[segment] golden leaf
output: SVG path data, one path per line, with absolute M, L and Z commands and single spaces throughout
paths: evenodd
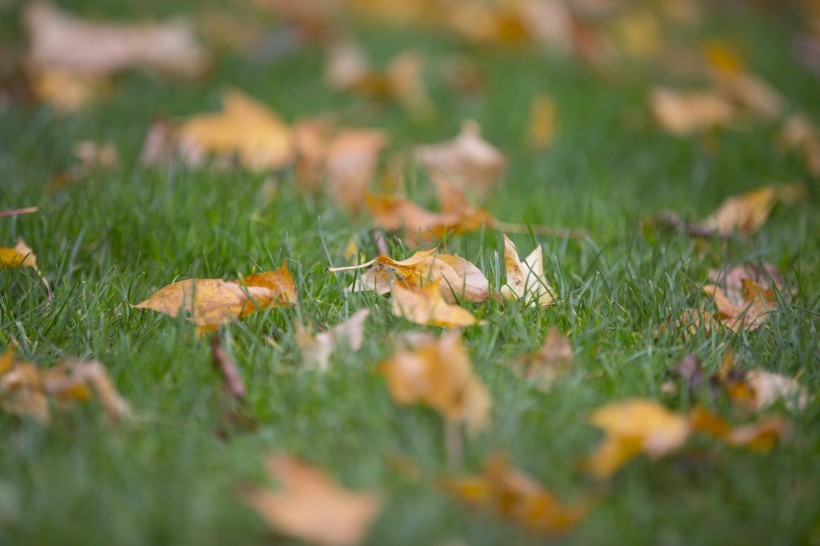
M 285 262 L 277 271 L 254 274 L 240 280 L 226 281 L 219 279 L 193 279 L 178 281 L 164 287 L 153 294 L 149 298 L 133 307 L 143 309 L 150 309 L 175 317 L 184 314 L 186 319 L 202 327 L 211 328 L 268 308 L 292 305 L 297 302 L 296 286 Z
M 685 417 L 671 412 L 656 402 L 642 399 L 631 399 L 609 405 L 595 411 L 590 418 L 591 423 L 604 431 L 607 436 L 588 460 L 590 471 L 599 478 L 608 478 L 627 462 L 640 453 L 645 453 L 653 457 L 659 457 L 679 449 L 686 441 L 690 432 L 690 425 Z
M 380 510 L 382 503 L 378 495 L 372 492 L 352 492 L 340 486 L 330 477 L 323 472 L 290 456 L 278 455 L 269 458 L 266 463 L 267 472 L 281 485 L 281 491 L 276 491 L 255 487 L 246 488 L 241 495 L 243 501 L 257 512 L 272 527 L 286 535 L 324 546 L 353 546 L 362 542 L 366 536 L 369 526 Z
M 44 285 L 48 293 L 48 299 L 51 300 L 52 296 L 51 288 L 49 283 L 45 276 L 37 265 L 37 259 L 32 249 L 20 238 L 14 248 L 10 248 L 0 247 L 0 271 L 6 268 L 12 268 L 27 267 L 34 270 Z
M 530 123 L 527 138 L 529 143 L 534 149 L 539 150 L 547 149 L 553 143 L 556 134 L 557 120 L 557 111 L 555 103 L 551 97 L 544 95 L 536 95 L 531 99 L 530 108 Z
M 491 399 L 486 389 L 474 375 L 469 357 L 459 332 L 453 332 L 438 339 L 421 341 L 413 350 L 402 349 L 396 352 L 391 359 L 382 364 L 380 368 L 385 378 L 392 397 L 400 406 L 422 402 L 432 407 L 453 423 L 466 423 L 469 432 L 476 433 L 485 428 L 488 422 Z
M 439 286 L 439 281 L 434 281 L 425 287 L 413 290 L 404 288 L 400 284 L 393 285 L 392 298 L 392 306 L 393 314 L 420 325 L 429 325 L 447 327 L 460 327 L 472 325 L 477 323 L 475 317 L 467 310 L 456 305 L 450 305 L 443 299 Z
M 554 304 L 553 291 L 546 279 L 543 266 L 542 250 L 540 244 L 532 251 L 522 263 L 520 259 L 515 244 L 504 234 L 504 257 L 506 273 L 506 283 L 501 290 L 501 295 L 507 299 L 514 300 L 524 299 L 527 305 L 546 307 Z
M 586 511 L 586 507 L 582 505 L 567 507 L 562 505 L 554 494 L 544 488 L 532 478 L 511 466 L 505 457 L 496 455 L 487 460 L 483 475 L 444 480 L 444 487 L 459 500 L 469 505 L 494 512 L 515 522 L 531 532 L 547 534 L 556 534 L 568 531 L 577 524 Z

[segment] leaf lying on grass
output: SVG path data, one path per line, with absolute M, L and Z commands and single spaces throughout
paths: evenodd
M 778 139 L 781 148 L 785 150 L 796 150 L 803 154 L 809 173 L 815 177 L 820 177 L 820 131 L 810 118 L 803 114 L 794 114 L 785 121 Z
M 769 407 L 780 401 L 784 401 L 787 408 L 793 411 L 806 409 L 810 399 L 809 393 L 796 379 L 759 369 L 745 370 L 737 368 L 733 352 L 728 351 L 725 355 L 720 369 L 712 380 L 718 384 L 723 386 L 732 401 L 750 411 L 760 411 Z
M 372 492 L 352 492 L 340 486 L 330 477 L 318 469 L 287 455 L 275 455 L 266 460 L 267 473 L 280 484 L 281 490 L 277 491 L 256 487 L 246 487 L 240 494 L 241 499 L 258 513 L 273 528 L 286 535 L 324 546 L 353 546 L 363 542 L 372 521 L 379 513 L 382 503 L 378 495 Z
M 506 273 L 506 284 L 501 288 L 501 293 L 504 298 L 511 300 L 523 299 L 528 306 L 535 306 L 546 307 L 556 303 L 553 297 L 553 290 L 548 283 L 545 276 L 543 266 L 542 249 L 539 244 L 527 257 L 522 264 L 520 259 L 515 244 L 504 234 L 504 258 Z
M 183 314 L 186 319 L 200 326 L 200 332 L 213 329 L 218 326 L 267 308 L 294 305 L 297 301 L 297 293 L 295 284 L 285 262 L 277 271 L 253 274 L 241 279 L 226 281 L 219 279 L 193 279 L 178 281 L 164 287 L 153 294 L 149 298 L 133 307 L 143 309 L 150 309 L 175 317 Z
M 321 371 L 326 371 L 330 369 L 330 360 L 332 353 L 336 350 L 342 350 L 346 347 L 353 351 L 357 351 L 361 348 L 364 338 L 364 322 L 370 314 L 370 310 L 364 309 L 356 312 L 346 321 L 324 332 L 314 335 L 309 333 L 305 327 L 299 324 L 295 335 L 296 343 L 302 354 L 304 366 L 309 369 L 317 369 Z
M 37 259 L 31 248 L 20 238 L 14 248 L 0 247 L 0 271 L 6 268 L 12 268 L 27 267 L 33 269 L 42 281 L 47 290 L 49 302 L 52 297 L 51 287 L 48 281 L 37 265 Z
M 572 370 L 574 360 L 572 349 L 567 338 L 563 336 L 557 328 L 551 326 L 540 349 L 534 353 L 510 362 L 506 365 L 517 375 L 525 379 L 541 392 L 548 392 L 557 378 Z
M 393 399 L 400 405 L 409 405 L 421 401 L 435 409 L 448 421 L 456 424 L 465 423 L 469 432 L 476 433 L 485 428 L 488 422 L 491 400 L 487 390 L 474 375 L 469 357 L 460 332 L 452 332 L 438 339 L 420 341 L 414 349 L 400 349 L 387 361 L 380 366 Z
M 758 423 L 738 426 L 733 428 L 725 421 L 701 408 L 694 408 L 690 414 L 690 423 L 693 430 L 703 432 L 721 440 L 734 447 L 743 447 L 757 451 L 770 451 L 778 440 L 787 434 L 789 427 L 787 422 L 779 417 L 769 417 Z
M 349 289 L 353 291 L 361 291 L 372 290 L 381 295 L 391 292 L 394 284 L 398 283 L 414 291 L 430 283 L 438 282 L 442 297 L 449 303 L 455 303 L 456 296 L 466 301 L 479 302 L 486 300 L 489 296 L 489 282 L 480 270 L 470 262 L 458 256 L 448 254 L 438 253 L 436 248 L 431 249 L 418 251 L 412 257 L 399 261 L 395 260 L 385 255 L 378 256 L 368 262 L 355 266 L 328 268 L 328 272 L 335 272 L 360 269 L 370 267 Z
M 713 92 L 685 91 L 677 91 L 667 88 L 659 87 L 652 90 L 650 94 L 650 106 L 655 119 L 659 126 L 666 131 L 675 135 L 681 136 L 704 130 L 729 126 L 735 119 L 737 114 L 733 106 L 726 100 Z
M 542 534 L 559 534 L 567 531 L 574 527 L 586 513 L 586 506 L 582 504 L 567 507 L 561 504 L 554 494 L 544 488 L 531 477 L 509 465 L 505 457 L 496 455 L 486 461 L 483 475 L 444 480 L 444 488 L 465 504 L 485 510 L 490 510 L 503 517 L 510 519 L 529 531 Z
M 42 369 L 32 364 L 14 360 L 13 351 L 10 350 L 0 357 L 0 405 L 5 411 L 19 416 L 30 417 L 44 424 L 48 423 L 51 417 L 50 400 L 59 407 L 89 400 L 94 393 L 108 416 L 113 420 L 129 419 L 132 415 L 130 405 L 118 394 L 104 367 L 100 362 L 71 360 L 65 361 L 50 369 Z
M 403 288 L 400 284 L 393 285 L 392 296 L 392 308 L 393 314 L 420 325 L 427 325 L 447 327 L 460 327 L 473 325 L 477 322 L 473 314 L 461 307 L 449 304 L 442 298 L 442 294 L 439 288 L 439 281 L 434 281 L 426 286 L 413 290 Z

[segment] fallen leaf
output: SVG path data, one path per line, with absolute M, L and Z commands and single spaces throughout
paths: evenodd
M 743 287 L 739 299 L 733 294 L 728 294 L 719 287 L 714 285 L 704 285 L 704 291 L 713 298 L 720 322 L 736 333 L 745 330 L 749 331 L 756 330 L 766 322 L 770 313 L 776 309 L 776 302 L 774 294 L 771 290 L 758 285 L 754 281 L 747 279 L 741 279 Z
M 227 281 L 219 279 L 192 279 L 175 282 L 162 288 L 153 294 L 149 298 L 133 307 L 143 309 L 149 309 L 175 317 L 182 316 L 206 330 L 267 308 L 294 305 L 297 301 L 296 287 L 285 262 L 277 271 L 254 274 L 242 279 Z
M 178 126 L 176 133 L 186 159 L 192 159 L 194 163 L 205 154 L 213 153 L 223 157 L 235 154 L 240 164 L 245 168 L 256 171 L 281 169 L 292 162 L 294 155 L 294 146 L 291 130 L 278 116 L 264 105 L 239 91 L 233 90 L 223 95 L 223 111 L 216 114 L 201 114 L 189 117 Z
M 658 403 L 650 400 L 631 399 L 609 405 L 594 411 L 589 421 L 605 432 L 607 436 L 588 460 L 589 469 L 597 478 L 607 478 L 614 474 L 620 467 L 640 453 L 645 453 L 653 457 L 659 457 L 677 450 L 684 444 L 690 434 L 690 424 L 685 417 L 669 411 Z
M 413 290 L 407 289 L 398 284 L 393 285 L 392 296 L 392 306 L 393 314 L 420 325 L 430 325 L 446 327 L 460 327 L 472 325 L 477 323 L 475 317 L 467 310 L 457 305 L 448 304 L 443 298 L 439 286 L 439 281 L 434 281 L 426 286 Z
M 766 452 L 771 450 L 776 442 L 788 432 L 789 428 L 787 422 L 778 417 L 770 417 L 758 423 L 742 425 L 733 428 L 721 418 L 710 413 L 702 408 L 697 407 L 690 414 L 690 421 L 693 430 L 703 432 L 724 441 L 729 445 L 737 447 L 745 447 L 752 450 Z
M 282 490 L 276 491 L 258 487 L 247 487 L 241 494 L 242 501 L 250 506 L 273 528 L 286 535 L 324 546 L 353 546 L 359 544 L 365 539 L 369 526 L 381 509 L 382 502 L 374 492 L 352 492 L 340 486 L 330 477 L 318 469 L 287 455 L 278 455 L 269 458 L 266 462 L 267 473 L 280 484 Z
M 549 148 L 555 139 L 557 122 L 557 111 L 555 103 L 553 99 L 546 95 L 536 95 L 531 99 L 530 108 L 530 123 L 527 138 L 530 146 L 537 150 L 543 150 Z
M 74 112 L 83 108 L 109 92 L 111 87 L 111 82 L 105 77 L 80 74 L 57 68 L 47 68 L 43 69 L 29 68 L 27 74 L 34 95 L 41 101 L 49 104 L 59 113 L 64 114 Z
M 776 266 L 766 263 L 758 264 L 743 264 L 723 267 L 709 270 L 708 274 L 711 281 L 725 290 L 729 297 L 735 300 L 741 299 L 745 280 L 750 280 L 762 288 L 771 290 L 776 287 L 780 292 L 784 292 L 785 282 L 783 276 Z
M 355 352 L 361 348 L 364 338 L 364 323 L 370 312 L 367 308 L 356 312 L 346 321 L 327 331 L 314 335 L 309 333 L 305 327 L 297 324 L 297 331 L 295 337 L 296 342 L 302 354 L 304 364 L 306 368 L 326 371 L 330 370 L 330 358 L 335 350 L 343 350 L 347 348 Z
M 820 131 L 811 119 L 804 114 L 794 114 L 786 120 L 780 133 L 778 139 L 781 148 L 785 150 L 796 150 L 801 152 L 804 156 L 809 173 L 815 177 L 820 177 Z
M 370 267 L 349 290 L 360 291 L 372 290 L 381 295 L 391 292 L 394 284 L 398 283 L 413 290 L 438 281 L 442 297 L 449 303 L 455 303 L 457 296 L 472 302 L 481 302 L 489 297 L 489 283 L 484 275 L 475 265 L 460 257 L 453 255 L 438 253 L 436 248 L 418 251 L 406 260 L 397 261 L 385 255 L 378 256 L 368 262 L 354 266 L 334 268 L 328 268 L 328 272 L 334 272 L 359 269 Z
M 771 211 L 778 202 L 794 203 L 804 198 L 806 191 L 805 185 L 798 183 L 794 184 L 762 187 L 744 194 L 727 198 L 714 213 L 699 225 L 706 231 L 711 232 L 724 236 L 728 236 L 738 231 L 744 235 L 750 235 L 756 232 L 767 220 Z
M 52 297 L 51 287 L 45 276 L 37 265 L 37 259 L 32 249 L 20 238 L 14 248 L 0 247 L 0 271 L 6 268 L 12 268 L 27 267 L 33 269 L 39 277 L 47 290 L 49 301 Z
M 392 358 L 379 366 L 394 401 L 401 405 L 409 405 L 419 402 L 427 404 L 442 414 L 447 421 L 456 424 L 464 423 L 470 433 L 476 433 L 484 429 L 488 423 L 491 400 L 487 390 L 474 375 L 469 357 L 459 332 L 452 332 L 438 339 L 422 341 L 413 349 L 399 349 Z
M 504 298 L 511 300 L 524 299 L 527 305 L 546 307 L 556 303 L 552 294 L 553 290 L 546 279 L 543 268 L 542 248 L 539 244 L 522 263 L 520 259 L 515 244 L 504 234 L 504 258 L 506 273 L 506 284 L 501 288 L 501 293 Z
M 574 527 L 586 513 L 586 506 L 579 504 L 569 507 L 562 505 L 555 495 L 529 476 L 510 465 L 505 457 L 496 455 L 488 459 L 482 475 L 444 480 L 444 487 L 460 501 L 470 506 L 485 510 L 490 510 L 503 517 L 508 518 L 532 532 L 544 534 L 560 534 Z
M 657 87 L 650 92 L 650 106 L 654 117 L 659 126 L 666 131 L 679 136 L 687 135 L 698 132 L 731 125 L 737 115 L 733 106 L 726 100 L 715 93 L 691 91 L 685 92 L 675 91 L 671 89 Z
M 574 361 L 572 348 L 567 338 L 563 336 L 557 328 L 551 327 L 548 332 L 541 348 L 536 352 L 514 361 L 509 364 L 510 369 L 517 375 L 527 380 L 537 389 L 543 392 L 548 392 L 555 381 L 558 377 L 572 370 Z
M 212 354 L 212 358 L 214 365 L 219 371 L 222 377 L 224 387 L 230 396 L 237 400 L 243 399 L 246 394 L 246 389 L 238 369 L 235 363 L 222 345 L 218 336 L 214 336 L 211 346 Z
M 807 390 L 795 379 L 778 374 L 762 370 L 749 370 L 745 375 L 745 381 L 752 393 L 752 397 L 748 401 L 748 406 L 755 411 L 766 409 L 781 400 L 785 402 L 786 407 L 792 410 L 802 410 L 807 407 L 810 397 Z
M 506 171 L 507 161 L 501 152 L 481 138 L 480 127 L 474 121 L 467 121 L 462 124 L 461 133 L 453 140 L 433 145 L 417 146 L 414 155 L 416 160 L 432 172 L 437 172 L 465 193 L 473 192 L 480 196 L 485 195 L 497 186 Z
M 380 153 L 387 146 L 387 136 L 383 131 L 367 129 L 341 131 L 328 143 L 324 159 L 328 190 L 332 198 L 349 210 L 357 211 L 363 206 L 367 192 L 367 185 L 372 179 L 375 173 Z

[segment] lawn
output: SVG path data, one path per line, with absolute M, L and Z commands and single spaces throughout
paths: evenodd
M 272 453 L 290 453 L 322 469 L 349 488 L 377 490 L 384 503 L 365 543 L 382 545 L 539 544 L 548 540 L 490 512 L 465 507 L 441 487 L 442 477 L 480 472 L 487 457 L 499 453 L 566 502 L 590 504 L 580 523 L 554 541 L 569 544 L 820 544 L 820 406 L 815 397 L 800 411 L 783 402 L 749 417 L 704 385 L 690 395 L 670 371 L 689 352 L 698 356 L 707 375 L 714 374 L 731 348 L 740 367 L 794 376 L 811 395 L 819 382 L 820 221 L 816 183 L 800 155 L 781 151 L 775 144 L 782 122 L 760 120 L 688 136 L 669 135 L 649 115 L 647 89 L 668 79 L 659 64 L 622 61 L 604 71 L 525 47 L 470 45 L 444 31 L 389 26 L 364 20 L 355 24 L 360 41 L 377 66 L 410 47 L 434 63 L 456 53 L 469 57 L 484 76 L 484 85 L 469 97 L 449 84 L 441 71 L 429 67 L 424 78 L 438 115 L 416 120 L 394 101 L 372 101 L 323 84 L 324 49 L 312 42 L 259 59 L 231 49 L 218 49 L 210 72 L 191 82 L 131 69 L 118 77 L 110 94 L 67 116 L 12 91 L 0 106 L 0 211 L 36 205 L 38 213 L 0 218 L 0 247 L 25 239 L 53 290 L 52 300 L 34 271 L 24 268 L 0 270 L 0 351 L 13 346 L 18 358 L 47 368 L 67 357 L 100 360 L 136 415 L 134 422 L 111 423 L 96 401 L 55 412 L 49 425 L 0 411 L 0 544 L 126 545 L 147 544 L 291 544 L 238 499 L 247 484 L 270 484 L 262 463 Z M 293 169 L 260 173 L 236 167 L 143 166 L 138 159 L 151 122 L 218 110 L 221 94 L 235 87 L 279 112 L 286 121 L 337 111 L 355 125 L 385 129 L 390 153 L 452 138 L 466 118 L 478 121 L 484 138 L 505 153 L 510 169 L 483 206 L 505 222 L 585 229 L 590 236 L 580 240 L 523 233 L 511 235 L 522 255 L 542 244 L 546 275 L 560 302 L 544 309 L 502 299 L 464 305 L 482 321 L 462 333 L 476 374 L 492 397 L 491 423 L 477 436 L 464 436 L 463 459 L 448 462 L 445 423 L 436 411 L 421 404 L 401 407 L 392 400 L 378 366 L 393 355 L 400 333 L 423 330 L 441 335 L 445 328 L 419 326 L 393 314 L 389 297 L 347 291 L 355 272 L 327 273 L 326 267 L 350 264 L 344 255 L 352 238 L 365 260 L 381 253 L 370 215 L 347 213 L 324 194 L 301 192 Z M 790 429 L 767 453 L 735 447 L 701 435 L 665 458 L 636 457 L 606 481 L 590 477 L 583 463 L 603 437 L 587 420 L 595 409 L 630 398 L 648 398 L 684 414 L 698 402 L 738 424 L 777 414 Z M 820 80 L 793 58 L 793 36 L 802 24 L 799 11 L 736 7 L 712 12 L 683 38 L 695 50 L 708 40 L 725 40 L 741 48 L 746 65 L 783 95 L 789 109 L 820 120 Z M 276 269 L 286 260 L 298 290 L 298 305 L 260 311 L 202 337 L 184 320 L 130 307 L 180 278 L 233 278 Z M 762 328 L 735 333 L 724 327 L 687 335 L 674 321 L 688 308 L 710 303 L 702 289 L 712 267 L 766 261 L 783 270 L 787 286 Z M 805 181 L 809 194 L 798 203 L 777 205 L 763 228 L 747 237 L 699 239 L 649 221 L 665 209 L 692 220 L 708 217 L 724 199 L 772 182 Z M 328 372 L 305 369 L 295 336 L 297 324 L 331 328 L 361 308 L 370 310 L 360 351 L 336 350 Z M 553 325 L 569 339 L 576 364 L 545 393 L 510 372 L 504 363 L 537 349 Z M 502 232 L 488 228 L 440 240 L 440 248 L 475 263 L 497 291 L 505 284 Z M 124 21 L 189 13 L 200 4 L 64 2 L 75 15 Z M 71 147 L 79 140 L 114 143 L 119 162 L 54 190 L 53 179 L 76 163 Z M 552 96 L 560 119 L 557 137 L 545 151 L 526 144 L 532 95 Z M 230 399 L 212 363 L 210 337 L 219 336 L 248 388 L 243 402 Z M 0 10 L 0 48 L 17 54 L 25 45 L 18 2 Z M 437 207 L 426 171 L 409 166 L 405 193 L 426 207 Z M 388 232 L 389 255 L 402 260 L 416 248 Z

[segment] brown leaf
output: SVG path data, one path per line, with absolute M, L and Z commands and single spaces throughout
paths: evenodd
M 757 231 L 767 220 L 771 211 L 778 202 L 793 203 L 804 198 L 806 191 L 805 185 L 800 183 L 785 185 L 771 185 L 760 188 L 741 195 L 727 198 L 711 216 L 699 224 L 700 229 L 723 236 L 728 236 L 737 231 L 745 235 L 750 235 Z
M 591 423 L 606 432 L 607 436 L 588 460 L 589 469 L 597 478 L 608 478 L 633 457 L 643 452 L 653 457 L 659 457 L 677 450 L 684 444 L 690 434 L 690 425 L 687 418 L 669 411 L 655 401 L 640 399 L 632 399 L 608 405 L 595 411 L 590 418 Z
M 761 451 L 770 451 L 776 442 L 788 432 L 788 423 L 779 417 L 770 417 L 756 424 L 749 424 L 733 427 L 721 418 L 710 413 L 703 408 L 697 407 L 690 414 L 690 420 L 693 430 L 706 433 L 725 442 L 730 445 L 737 447 L 745 447 L 752 450 Z
M 504 234 L 504 242 L 505 246 L 504 255 L 506 274 L 506 283 L 501 290 L 501 295 L 507 299 L 514 300 L 524 299 L 527 305 L 546 307 L 556 303 L 553 297 L 553 291 L 546 279 L 543 268 L 542 248 L 539 244 L 522 263 L 514 243 Z
M 415 153 L 416 160 L 432 172 L 437 172 L 463 192 L 485 195 L 497 186 L 506 171 L 507 161 L 501 152 L 481 138 L 479 126 L 475 122 L 467 121 L 462 124 L 461 133 L 453 140 L 433 145 L 417 146 Z
M 296 287 L 285 262 L 277 271 L 254 274 L 242 279 L 231 281 L 224 281 L 220 279 L 194 279 L 179 281 L 166 286 L 153 294 L 146 300 L 132 307 L 143 309 L 151 309 L 177 318 L 182 312 L 186 319 L 202 327 L 212 328 L 267 308 L 294 305 L 297 301 Z
M 381 372 L 385 377 L 392 397 L 400 406 L 422 402 L 434 408 L 450 422 L 458 424 L 465 423 L 469 432 L 476 433 L 485 428 L 488 422 L 491 399 L 486 389 L 474 375 L 469 357 L 459 332 L 452 332 L 438 339 L 421 341 L 414 350 L 400 349 L 391 358 L 380 366 Z
M 189 117 L 180 124 L 176 132 L 186 160 L 196 163 L 207 153 L 213 153 L 225 157 L 235 154 L 240 164 L 247 169 L 258 171 L 280 169 L 292 162 L 294 155 L 294 147 L 291 130 L 278 116 L 264 105 L 239 91 L 233 90 L 223 95 L 223 111 L 217 114 L 201 114 Z
M 497 455 L 487 459 L 483 475 L 445 480 L 444 487 L 460 501 L 471 506 L 492 511 L 499 515 L 510 519 L 529 531 L 544 534 L 559 534 L 567 531 L 576 525 L 587 511 L 585 505 L 577 505 L 568 507 L 561 504 L 554 494 L 544 488 L 531 477 L 509 465 L 505 457 Z
M 367 308 L 356 312 L 346 321 L 327 331 L 314 335 L 309 333 L 303 325 L 297 325 L 297 331 L 295 337 L 297 345 L 302 353 L 304 366 L 310 369 L 317 369 L 324 372 L 330 370 L 330 360 L 332 353 L 336 350 L 343 350 L 347 348 L 355 352 L 361 348 L 364 338 L 364 322 L 371 312 Z
M 763 325 L 768 319 L 768 315 L 777 308 L 774 294 L 771 290 L 762 287 L 748 279 L 742 279 L 742 289 L 739 301 L 734 294 L 728 294 L 715 285 L 705 285 L 703 290 L 713 298 L 718 312 L 718 318 L 724 325 L 736 333 L 745 330 L 752 331 Z
M 557 328 L 551 327 L 545 337 L 543 345 L 537 352 L 514 361 L 508 366 L 517 375 L 525 379 L 542 392 L 548 392 L 558 377 L 572 370 L 574 362 L 572 348 L 567 338 L 563 336 Z
M 398 284 L 394 284 L 392 292 L 392 306 L 393 314 L 420 325 L 429 325 L 447 327 L 460 327 L 472 325 L 477 323 L 475 317 L 467 310 L 456 305 L 450 305 L 443 299 L 439 287 L 439 281 L 434 281 L 425 287 L 412 290 L 404 288 Z
M 212 359 L 215 366 L 220 372 L 224 386 L 229 395 L 235 399 L 240 400 L 244 398 L 246 394 L 246 389 L 238 369 L 236 365 L 222 345 L 218 336 L 214 336 L 211 346 L 212 352 Z
M 352 492 L 340 486 L 330 477 L 320 470 L 287 455 L 278 455 L 269 458 L 266 463 L 267 471 L 281 486 L 281 490 L 277 491 L 256 487 L 246 488 L 241 495 L 243 501 L 257 512 L 272 527 L 286 535 L 324 546 L 353 546 L 360 543 L 365 539 L 369 526 L 380 510 L 382 503 L 378 495 L 372 492 Z

